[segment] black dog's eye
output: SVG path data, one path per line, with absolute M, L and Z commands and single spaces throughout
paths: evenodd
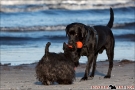
M 79 34 L 75 33 L 77 32 L 71 31 L 70 30 L 69 35 L 77 36 Z
M 71 35 L 75 35 L 75 32 L 74 31 L 70 31 L 69 34 Z

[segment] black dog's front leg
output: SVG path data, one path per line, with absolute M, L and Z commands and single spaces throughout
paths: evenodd
M 89 77 L 91 78 L 89 79 L 93 79 L 95 74 L 96 66 L 96 62 L 98 54 L 99 53 L 95 54 L 93 62 L 93 68 L 91 73 Z
M 88 77 L 92 63 L 94 58 L 94 54 L 90 54 L 88 57 L 88 62 L 86 68 L 85 73 L 82 79 L 81 80 L 81 81 L 88 80 Z

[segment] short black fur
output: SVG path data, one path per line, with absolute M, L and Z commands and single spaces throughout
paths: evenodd
M 88 78 L 88 77 L 92 63 L 93 63 L 93 67 L 92 72 L 90 75 L 91 80 L 94 76 L 96 67 L 96 61 L 98 54 L 99 52 L 99 54 L 103 52 L 103 50 L 106 50 L 109 62 L 109 66 L 107 76 L 106 74 L 105 78 L 109 78 L 111 77 L 111 73 L 113 66 L 114 51 L 115 41 L 113 34 L 111 30 L 111 29 L 113 25 L 114 18 L 114 14 L 112 8 L 110 8 L 110 19 L 107 25 L 106 26 L 98 25 L 91 27 L 81 23 L 73 23 L 69 24 L 66 28 L 66 34 L 68 37 L 68 44 L 73 45 L 75 45 L 77 41 L 81 41 L 83 43 L 83 47 L 81 49 L 77 49 L 74 54 L 74 58 L 78 60 L 82 56 L 87 56 L 88 60 L 88 62 L 86 68 L 85 73 L 82 79 L 80 80 L 87 80 Z

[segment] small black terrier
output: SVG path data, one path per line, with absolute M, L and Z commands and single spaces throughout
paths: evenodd
M 72 84 L 72 83 L 75 78 L 75 69 L 74 71 L 75 66 L 73 58 L 72 59 L 70 48 L 65 44 L 67 43 L 63 43 L 63 47 L 64 53 L 59 53 L 49 52 L 49 47 L 51 44 L 49 41 L 46 45 L 45 52 L 45 54 L 42 58 L 38 63 L 36 67 L 36 76 L 38 80 L 42 82 L 42 84 L 47 85 L 54 84 L 54 82 L 57 82 L 59 84 Z

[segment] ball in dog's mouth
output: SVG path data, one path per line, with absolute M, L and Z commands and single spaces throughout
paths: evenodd
M 77 44 L 77 48 L 82 48 L 83 47 L 83 43 L 80 41 L 76 42 Z
M 76 44 L 77 48 L 82 48 L 83 47 L 83 43 L 81 41 L 77 41 Z M 68 47 L 73 48 L 72 45 L 68 45 Z

